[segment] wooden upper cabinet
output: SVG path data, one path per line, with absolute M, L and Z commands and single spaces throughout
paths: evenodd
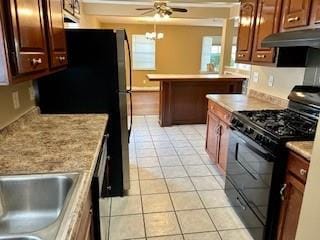
M 273 63 L 275 58 L 276 50 L 275 48 L 265 48 L 261 46 L 262 40 L 268 36 L 272 34 L 277 33 L 279 29 L 282 0 L 261 0 L 258 5 L 256 22 L 255 29 L 255 34 L 253 47 L 252 58 L 253 62 L 269 63 Z
M 320 27 L 320 0 L 313 0 L 311 14 L 310 23 L 312 27 Z
M 310 12 L 312 0 L 284 0 L 283 8 L 282 13 L 282 26 L 281 31 L 284 31 L 292 29 L 301 27 L 305 27 L 309 25 Z
M 63 0 L 63 9 L 67 11 L 68 12 L 73 15 L 74 13 L 74 0 Z
M 254 33 L 257 6 L 257 0 L 243 0 L 242 2 L 241 0 L 240 15 L 240 21 L 238 31 L 237 49 L 236 60 L 238 62 L 251 62 L 252 46 L 254 34 Z
M 62 6 L 62 0 L 46 0 L 47 14 L 47 22 L 49 46 L 50 62 L 50 67 L 53 68 L 60 67 L 66 65 L 67 63 L 66 42 L 64 28 L 64 24 Z
M 14 75 L 29 73 L 48 69 L 48 60 L 46 44 L 45 33 L 42 4 L 42 0 L 18 0 L 20 1 L 10 0 L 10 8 L 15 51 L 15 62 L 16 67 Z

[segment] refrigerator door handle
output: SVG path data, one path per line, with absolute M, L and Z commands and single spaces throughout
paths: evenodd
M 131 54 L 130 45 L 126 31 L 124 31 L 126 44 L 128 49 L 127 48 L 128 52 L 129 68 L 129 86 L 129 90 L 127 90 L 127 93 L 131 95 L 129 96 L 130 100 L 130 126 L 128 134 L 129 137 L 128 142 L 130 142 L 130 138 L 132 129 L 133 119 L 133 113 L 132 96 L 132 59 Z

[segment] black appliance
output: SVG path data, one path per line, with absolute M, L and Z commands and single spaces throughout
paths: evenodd
M 100 239 L 99 218 L 99 198 L 111 196 L 124 196 L 130 187 L 129 174 L 129 157 L 128 144 L 130 136 L 132 122 L 131 75 L 131 60 L 129 43 L 125 30 L 81 29 L 67 29 L 66 34 L 68 61 L 68 67 L 63 71 L 38 79 L 35 84 L 38 105 L 44 114 L 76 114 L 99 113 L 107 113 L 109 117 L 108 123 L 96 170 L 93 177 L 92 186 L 94 224 L 99 227 L 95 227 L 95 235 L 96 239 Z
M 233 204 L 235 210 L 249 230 L 254 239 L 258 240 L 265 239 L 270 240 L 275 239 L 278 215 L 279 214 L 281 185 L 284 177 L 287 157 L 287 151 L 285 145 L 287 141 L 313 140 L 315 135 L 317 122 L 320 111 L 320 87 L 302 86 L 295 86 L 289 96 L 289 105 L 287 109 L 279 110 L 245 111 L 235 112 L 232 117 L 230 138 L 228 150 L 227 177 L 225 191 L 229 199 Z

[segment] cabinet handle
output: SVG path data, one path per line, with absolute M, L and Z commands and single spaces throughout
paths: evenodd
M 261 58 L 263 59 L 267 56 L 263 54 L 261 54 L 263 55 L 258 54 L 257 57 L 261 59 Z
M 72 8 L 74 8 L 74 4 L 73 3 L 69 3 L 69 6 Z
M 240 197 L 236 197 L 236 199 L 242 209 L 242 210 L 246 210 L 246 206 L 242 204 L 242 203 L 239 198 Z
M 220 134 L 221 126 L 220 124 L 216 129 L 216 133 L 219 134 Z
M 40 58 L 32 58 L 31 63 L 32 66 L 36 66 L 42 63 L 42 59 Z
M 246 55 L 242 54 L 238 54 L 238 57 L 244 57 Z
M 107 186 L 107 190 L 109 190 L 109 191 L 113 188 L 111 186 Z
M 287 186 L 287 184 L 283 184 L 283 185 L 280 191 L 281 200 L 284 201 L 285 199 L 284 192 Z
M 289 23 L 298 21 L 301 19 L 297 16 L 295 17 L 288 18 L 288 20 L 287 20 Z
M 61 63 L 65 61 L 66 60 L 65 56 L 59 56 L 55 58 Z
M 300 174 L 301 176 L 305 176 L 307 174 L 307 170 L 303 169 L 300 169 Z

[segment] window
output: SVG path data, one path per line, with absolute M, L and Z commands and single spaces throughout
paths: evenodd
M 155 40 L 150 40 L 145 38 L 145 35 L 133 35 L 132 38 L 132 46 L 133 66 L 133 70 L 155 70 Z
M 204 38 L 203 36 L 202 47 L 201 66 L 201 71 L 206 73 L 207 69 L 207 65 L 209 64 L 213 64 L 215 72 L 216 71 L 218 71 L 220 65 L 221 51 L 221 37 L 219 36 L 205 36 Z

